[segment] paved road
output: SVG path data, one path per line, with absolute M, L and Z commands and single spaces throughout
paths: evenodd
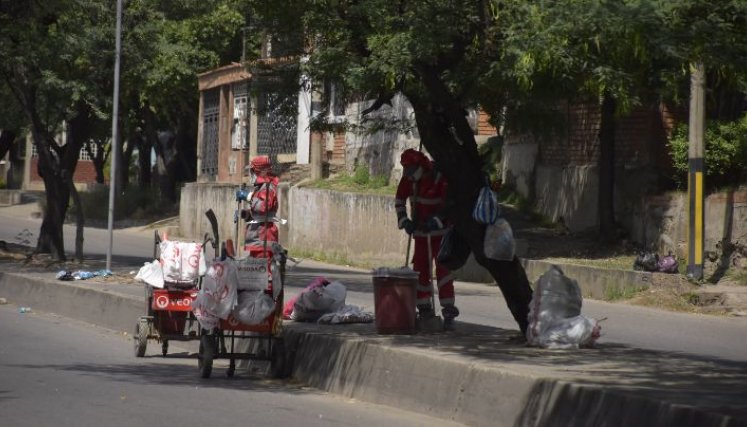
M 603 323 L 601 344 L 612 343 L 647 349 L 687 353 L 713 359 L 747 362 L 747 318 L 734 318 L 676 313 L 616 303 L 609 303 L 587 299 L 584 303 L 583 313 L 596 318 L 608 318 Z M 471 283 L 456 283 L 457 304 L 462 312 L 461 321 L 509 329 L 517 329 L 508 311 L 497 287 Z M 329 265 L 306 260 L 289 273 L 289 295 L 293 295 L 312 279 L 318 276 L 341 280 L 348 288 L 348 303 L 363 306 L 372 311 L 373 305 L 370 271 Z M 147 258 L 152 253 L 153 231 L 119 230 L 115 233 L 114 255 L 141 257 Z M 0 240 L 14 241 L 20 230 L 27 228 L 34 233 L 38 232 L 40 220 L 27 219 L 20 207 L 0 208 Z M 86 252 L 101 254 L 106 252 L 106 230 L 86 229 Z M 72 241 L 73 234 L 72 227 L 66 227 L 65 236 Z
M 337 397 L 291 383 L 269 380 L 241 372 L 231 379 L 219 376 L 199 381 L 194 356 L 174 349 L 177 353 L 166 358 L 158 357 L 134 358 L 129 337 L 77 321 L 40 313 L 20 313 L 15 306 L 0 304 L 0 412 L 3 426 L 28 427 L 51 426 L 184 426 L 287 426 L 291 427 L 322 426 L 456 426 L 456 424 L 404 411 Z

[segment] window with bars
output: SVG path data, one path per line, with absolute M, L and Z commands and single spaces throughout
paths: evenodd
M 232 150 L 244 150 L 248 148 L 249 122 L 249 107 L 248 86 L 247 82 L 240 82 L 233 85 L 232 89 L 234 102 L 233 109 L 233 119 L 231 141 Z
M 220 89 L 216 88 L 203 92 L 203 136 L 201 174 L 216 176 L 218 173 L 218 154 L 219 116 L 219 93 Z

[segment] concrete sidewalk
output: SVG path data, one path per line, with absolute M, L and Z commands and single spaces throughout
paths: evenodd
M 698 357 L 605 344 L 595 349 L 569 351 L 533 349 L 515 341 L 515 331 L 462 323 L 456 333 L 406 336 L 378 336 L 372 324 L 342 325 L 323 325 L 286 322 L 285 329 L 287 344 L 293 355 L 293 376 L 296 380 L 323 390 L 362 400 L 396 407 L 476 426 L 614 425 L 659 426 L 747 426 L 747 367 L 744 363 L 716 362 Z M 144 310 L 143 285 L 131 282 L 62 282 L 54 279 L 54 273 L 41 269 L 20 269 L 10 264 L 0 264 L 0 295 L 11 303 L 86 321 L 116 330 L 131 332 L 137 318 Z M 114 264 L 114 272 L 136 269 L 125 264 Z

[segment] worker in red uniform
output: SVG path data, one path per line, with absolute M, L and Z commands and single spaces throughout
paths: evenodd
M 419 277 L 416 298 L 419 319 L 427 319 L 436 316 L 432 304 L 432 263 L 435 263 L 438 294 L 444 322 L 444 329 L 451 330 L 455 319 L 460 313 L 455 304 L 455 297 L 452 273 L 436 261 L 442 238 L 446 231 L 446 224 L 442 214 L 446 196 L 447 183 L 444 177 L 435 169 L 433 164 L 423 153 L 409 148 L 401 154 L 401 163 L 403 167 L 403 175 L 396 192 L 395 205 L 398 221 L 398 227 L 414 237 L 415 245 L 413 258 L 414 270 L 419 273 Z M 406 203 L 408 197 L 411 201 L 411 212 L 408 218 Z
M 251 160 L 249 168 L 250 184 L 250 195 L 247 200 L 248 208 L 241 211 L 241 216 L 247 223 L 245 234 L 244 250 L 252 257 L 259 257 L 270 258 L 272 254 L 272 243 L 278 241 L 278 229 L 275 223 L 275 218 L 278 207 L 277 191 L 279 180 L 272 172 L 271 162 L 268 156 L 258 156 Z

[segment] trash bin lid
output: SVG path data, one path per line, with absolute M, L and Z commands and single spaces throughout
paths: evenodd
M 405 278 L 410 279 L 418 276 L 417 272 L 408 267 L 393 268 L 387 267 L 380 267 L 373 270 L 372 273 L 374 277 L 384 277 Z

